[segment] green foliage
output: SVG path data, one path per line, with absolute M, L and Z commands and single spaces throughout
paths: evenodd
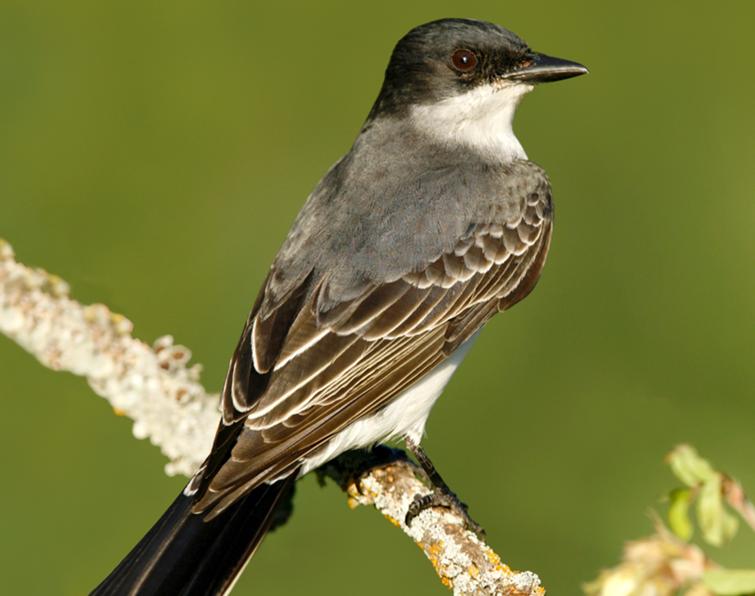
M 721 546 L 730 540 L 736 534 L 739 524 L 737 519 L 727 511 L 724 505 L 721 489 L 721 480 L 717 477 L 702 484 L 697 502 L 697 518 L 705 541 L 714 546 Z
M 712 590 L 715 594 L 723 596 L 739 595 L 755 593 L 755 570 L 737 570 L 715 569 L 705 573 L 703 581 L 706 586 Z
M 670 503 L 668 513 L 668 519 L 670 527 L 675 534 L 684 540 L 688 540 L 693 536 L 694 528 L 689 516 L 689 511 L 693 496 L 692 490 L 686 489 L 673 489 L 669 495 Z
M 708 544 L 719 547 L 732 539 L 736 533 L 739 525 L 738 519 L 727 510 L 722 484 L 723 474 L 718 472 L 689 445 L 680 445 L 669 454 L 668 461 L 673 473 L 689 488 L 672 490 L 669 495 L 668 521 L 672 530 L 683 540 L 689 540 L 693 533 L 693 526 L 690 517 L 690 506 L 694 501 L 696 505 L 696 518 L 704 539 Z
M 690 487 L 696 487 L 718 477 L 718 474 L 706 460 L 699 456 L 696 450 L 691 445 L 680 445 L 673 450 L 669 455 L 667 459 L 673 473 L 684 483 Z
M 671 530 L 685 542 L 691 539 L 694 531 L 690 507 L 695 504 L 695 517 L 705 543 L 717 547 L 724 546 L 734 538 L 740 525 L 735 507 L 746 507 L 749 503 L 740 488 L 724 474 L 718 471 L 690 445 L 680 445 L 671 452 L 667 459 L 674 475 L 685 484 L 687 488 L 675 488 L 669 494 L 668 520 Z M 755 570 L 740 570 L 715 568 L 705 572 L 703 579 L 705 585 L 716 594 L 723 596 L 755 593 Z M 727 490 L 736 495 L 727 501 Z M 732 488 L 727 489 L 725 483 Z

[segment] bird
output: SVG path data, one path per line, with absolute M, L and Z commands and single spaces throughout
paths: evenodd
M 536 52 L 516 34 L 496 24 L 474 19 L 446 18 L 415 27 L 397 42 L 389 60 L 380 92 L 349 151 L 329 169 L 305 201 L 268 272 L 233 353 L 221 395 L 221 416 L 212 448 L 203 464 L 158 522 L 94 591 L 95 595 L 148 594 L 223 594 L 229 592 L 272 524 L 296 479 L 347 451 L 402 439 L 435 485 L 430 496 L 414 499 L 407 513 L 407 524 L 426 507 L 454 507 L 466 514 L 466 508 L 445 483 L 420 445 L 430 410 L 486 322 L 525 298 L 538 282 L 549 249 L 553 220 L 551 185 L 544 169 L 529 160 L 511 125 L 518 103 L 538 84 L 587 74 L 584 65 Z

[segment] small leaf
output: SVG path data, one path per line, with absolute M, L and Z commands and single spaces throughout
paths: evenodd
M 720 546 L 734 536 L 738 527 L 738 520 L 725 510 L 721 490 L 721 478 L 716 475 L 703 484 L 697 502 L 697 519 L 706 542 L 715 546 Z
M 668 519 L 671 530 L 682 540 L 687 541 L 692 537 L 693 531 L 693 526 L 689 516 L 689 511 L 692 499 L 692 491 L 688 489 L 675 489 L 669 494 L 670 503 L 668 511 Z
M 727 541 L 732 539 L 736 534 L 738 530 L 739 524 L 739 520 L 733 515 L 728 512 L 728 510 L 724 509 L 723 520 L 723 532 L 724 536 Z
M 727 596 L 742 595 L 755 593 L 755 570 L 744 570 L 714 569 L 704 573 L 703 577 L 703 581 L 707 587 L 714 591 L 716 595 Z
M 702 458 L 692 446 L 683 444 L 676 447 L 668 456 L 668 462 L 673 472 L 682 482 L 688 486 L 693 487 L 706 482 L 718 474 L 706 460 Z

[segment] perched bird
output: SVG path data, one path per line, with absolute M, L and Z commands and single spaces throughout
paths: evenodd
M 404 36 L 393 50 L 379 95 L 351 149 L 324 176 L 305 203 L 271 267 L 233 354 L 222 393 L 222 416 L 211 453 L 180 496 L 116 569 L 94 590 L 94 594 L 211 594 L 228 592 L 270 526 L 274 511 L 297 478 L 349 449 L 367 447 L 392 438 L 404 439 L 437 487 L 432 496 L 413 502 L 406 521 L 428 506 L 463 507 L 437 473 L 419 445 L 430 410 L 481 328 L 492 316 L 522 300 L 536 285 L 548 253 L 552 224 L 551 187 L 543 169 L 529 161 L 511 126 L 518 101 L 538 83 L 586 74 L 583 65 L 534 52 L 519 36 L 495 24 L 467 19 L 445 19 L 421 25 Z

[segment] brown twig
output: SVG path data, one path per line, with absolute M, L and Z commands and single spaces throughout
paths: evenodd
M 755 506 L 749 499 L 745 493 L 743 487 L 734 479 L 725 475 L 722 478 L 722 491 L 725 499 L 734 510 L 738 512 L 744 521 L 755 531 Z

